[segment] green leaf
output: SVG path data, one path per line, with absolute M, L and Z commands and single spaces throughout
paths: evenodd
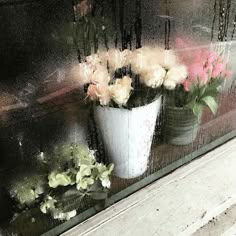
M 84 194 L 76 189 L 71 189 L 67 191 L 63 194 L 63 198 L 69 197 L 73 197 L 75 196 L 78 197 L 76 196 L 81 196 Z
M 56 208 L 57 206 L 57 209 L 63 212 L 73 211 L 71 210 L 73 210 L 82 208 L 83 202 L 86 197 L 86 195 L 81 195 L 83 196 L 79 196 L 72 198 L 68 198 L 64 199 L 57 203 Z
M 199 120 L 202 114 L 203 109 L 203 105 L 199 103 L 195 103 L 193 106 L 192 110 L 193 110 L 194 115 L 198 117 Z
M 204 94 L 202 97 L 210 96 L 214 97 L 218 97 L 217 96 L 219 93 L 218 89 L 219 85 L 219 81 L 217 80 L 215 80 L 208 85 Z
M 90 192 L 89 195 L 95 200 L 102 200 L 107 198 L 108 196 L 108 191 L 104 190 L 100 191 Z
M 202 99 L 202 100 L 210 109 L 214 115 L 216 115 L 218 107 L 218 105 L 215 99 L 211 96 L 207 96 L 203 98 Z
M 200 97 L 204 96 L 205 93 L 207 89 L 207 85 L 204 85 L 206 86 L 202 86 L 199 90 L 200 90 Z
M 112 163 L 110 164 L 109 164 L 107 168 L 108 168 L 109 172 L 109 174 L 111 174 L 114 168 L 114 164 Z

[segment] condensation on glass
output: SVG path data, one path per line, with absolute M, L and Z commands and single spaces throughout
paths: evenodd
M 165 166 L 172 170 L 203 153 L 236 136 L 236 85 L 235 81 L 236 65 L 236 2 L 231 0 L 119 0 L 76 0 L 72 1 L 52 0 L 45 1 L 29 0 L 0 0 L 0 115 L 0 235 L 11 235 L 36 236 L 60 226 L 62 222 L 50 219 L 50 216 L 41 214 L 35 207 L 23 212 L 17 211 L 16 202 L 10 198 L 9 189 L 13 179 L 19 176 L 37 173 L 35 156 L 42 156 L 55 147 L 73 143 L 85 144 L 96 151 L 97 162 L 109 163 L 109 157 L 106 153 L 103 140 L 95 123 L 94 112 L 86 101 L 83 89 L 77 87 L 69 80 L 69 73 L 73 65 L 84 59 L 86 55 L 111 48 L 130 49 L 158 45 L 166 49 L 173 49 L 176 45 L 176 39 L 182 38 L 195 42 L 194 46 L 180 49 L 194 51 L 203 48 L 220 48 L 223 57 L 228 59 L 233 76 L 225 82 L 218 99 L 219 103 L 218 113 L 214 116 L 208 109 L 204 109 L 199 129 L 196 139 L 189 144 L 180 146 L 167 144 L 164 139 L 164 113 L 163 109 L 157 121 L 147 169 L 143 175 L 132 179 L 112 177 L 112 184 L 109 194 L 110 204 L 118 200 L 112 197 L 121 192 L 121 196 L 126 196 L 132 193 L 129 187 L 136 183 L 140 183 L 136 190 L 156 179 L 160 170 L 168 171 Z M 88 217 L 97 212 L 100 208 L 94 207 L 95 203 L 88 200 L 78 211 L 79 215 L 88 209 L 93 209 Z M 52 235 L 67 229 L 71 226 L 68 220 L 59 231 L 51 231 Z M 84 24 L 82 18 L 87 14 L 91 15 L 89 23 Z M 102 207 L 107 206 L 104 202 Z

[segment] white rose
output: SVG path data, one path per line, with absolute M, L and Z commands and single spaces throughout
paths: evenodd
M 98 54 L 93 54 L 91 55 L 86 57 L 86 62 L 91 65 L 94 66 L 95 66 L 101 63 L 101 59 Z
M 98 89 L 97 90 L 97 95 L 99 99 L 100 104 L 103 106 L 105 106 L 109 104 L 111 99 L 110 91 L 109 86 L 105 86 L 97 85 Z
M 177 84 L 175 81 L 171 80 L 168 80 L 164 82 L 164 87 L 169 90 L 174 90 Z
M 150 63 L 153 65 L 155 65 L 157 64 L 168 70 L 177 64 L 177 57 L 174 52 L 173 50 L 164 50 L 163 48 L 157 47 L 153 47 L 152 49 L 151 47 L 150 57 L 152 58 Z
M 111 97 L 115 103 L 116 102 L 119 105 L 126 105 L 127 102 L 130 96 L 130 93 L 132 89 L 133 89 L 131 85 L 132 81 L 130 77 L 126 76 L 121 79 L 116 79 L 116 80 L 115 84 L 110 86 L 110 91 Z
M 137 49 L 128 55 L 127 60 L 127 61 L 131 66 L 132 71 L 137 74 L 141 74 L 154 66 L 154 63 L 152 62 L 153 58 L 153 53 L 150 48 L 146 47 L 141 48 Z
M 78 81 L 80 85 L 84 85 L 90 83 L 90 80 L 93 74 L 94 70 L 94 68 L 90 65 L 86 63 L 80 63 L 72 68 L 70 74 L 73 80 L 74 80 Z
M 130 64 L 129 61 L 129 57 L 132 53 L 132 51 L 128 49 L 126 49 L 121 52 L 122 53 L 123 61 L 123 66 L 126 66 Z
M 148 72 L 142 72 L 144 73 L 140 75 L 140 81 L 146 85 L 146 86 L 154 88 L 160 87 L 163 83 L 164 79 L 166 75 L 166 73 L 165 69 L 160 66 L 156 65 L 156 67 L 147 71 Z
M 131 52 L 128 50 L 121 51 L 117 49 L 109 49 L 106 55 L 107 63 L 108 61 L 109 68 L 111 71 L 112 72 L 116 71 L 116 70 L 125 66 L 129 63 L 127 63 L 127 58 L 128 56 Z
M 87 94 L 90 99 L 93 100 L 99 100 L 100 104 L 104 106 L 109 104 L 109 103 L 111 99 L 110 90 L 108 85 L 104 85 L 98 84 L 96 85 L 90 84 L 88 88 Z
M 91 76 L 91 82 L 95 84 L 108 84 L 110 80 L 111 79 L 107 69 L 106 67 L 101 65 L 97 65 L 95 69 L 93 74 Z
M 100 63 L 105 66 L 107 66 L 108 62 L 108 52 L 106 51 L 101 51 L 103 52 L 99 52 L 97 53 L 100 60 Z
M 160 61 L 160 65 L 166 69 L 168 70 L 175 66 L 177 63 L 177 58 L 173 50 L 165 50 L 163 51 L 162 60 Z
M 164 84 L 164 87 L 170 90 L 173 90 L 176 86 L 176 85 L 181 83 L 187 78 L 188 74 L 186 66 L 182 65 L 178 65 L 172 68 L 168 71 L 163 84 Z
M 141 74 L 144 72 L 153 68 L 157 65 L 159 65 L 166 69 L 170 69 L 171 68 L 177 64 L 177 58 L 173 50 L 165 50 L 159 47 L 144 47 L 134 51 L 131 55 L 128 55 L 129 61 L 131 65 L 133 71 L 137 74 Z

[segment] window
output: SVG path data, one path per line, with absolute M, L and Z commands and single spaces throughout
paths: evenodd
M 191 1 L 163 0 L 116 0 L 76 0 L 72 1 L 0 0 L 0 52 L 1 75 L 0 80 L 0 212 L 0 235 L 57 235 L 166 174 L 236 136 L 236 112 L 235 63 L 236 49 L 235 38 L 236 16 L 236 2 L 229 0 L 195 0 Z

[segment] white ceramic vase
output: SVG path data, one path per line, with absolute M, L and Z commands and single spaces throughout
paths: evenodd
M 161 106 L 161 96 L 156 100 L 149 104 L 129 110 L 126 109 L 96 106 L 94 113 L 96 123 L 98 127 L 104 143 L 105 150 L 109 157 L 111 162 L 115 164 L 114 174 L 121 178 L 135 178 L 143 174 L 147 169 L 148 161 L 155 127 L 157 116 L 159 115 Z

